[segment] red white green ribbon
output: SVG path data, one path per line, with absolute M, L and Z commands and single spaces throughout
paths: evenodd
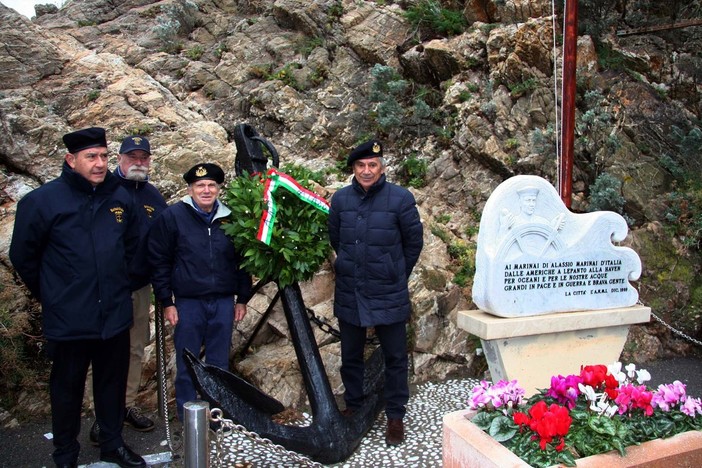
M 257 235 L 257 239 L 270 246 L 271 237 L 277 213 L 277 204 L 273 196 L 277 189 L 282 186 L 303 201 L 311 205 L 324 213 L 329 213 L 329 204 L 325 199 L 311 191 L 303 187 L 293 178 L 286 174 L 272 168 L 267 171 L 268 178 L 265 183 L 264 192 L 264 200 L 267 206 L 262 215 Z

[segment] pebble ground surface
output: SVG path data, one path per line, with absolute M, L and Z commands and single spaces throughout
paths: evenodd
M 442 421 L 445 414 L 466 408 L 468 396 L 471 388 L 479 382 L 475 380 L 464 379 L 460 380 L 449 380 L 439 383 L 425 383 L 415 389 L 407 405 L 407 414 L 404 419 L 406 436 L 405 442 L 399 446 L 387 447 L 384 440 L 386 418 L 382 412 L 355 452 L 345 461 L 331 465 L 314 465 L 339 468 L 396 467 L 442 467 Z M 219 457 L 214 441 L 211 456 L 212 466 L 237 466 L 237 463 L 249 463 L 255 467 L 295 467 L 304 466 L 283 450 L 261 449 L 262 445 L 236 432 L 234 432 L 223 441 Z M 220 459 L 222 464 L 218 465 Z

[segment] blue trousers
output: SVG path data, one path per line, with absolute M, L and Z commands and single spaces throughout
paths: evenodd
M 53 459 L 57 465 L 77 462 L 80 446 L 77 440 L 80 431 L 82 403 L 88 366 L 92 363 L 93 375 L 93 390 L 96 419 L 100 427 L 100 446 L 102 452 L 108 452 L 123 446 L 122 427 L 124 418 L 126 382 L 129 365 L 129 353 L 130 341 L 129 328 L 113 337 L 105 340 L 48 341 L 47 353 L 52 362 L 49 386 L 52 412 L 52 425 L 54 450 Z
M 196 390 L 183 358 L 183 350 L 187 349 L 198 357 L 203 346 L 205 351 L 205 360 L 208 364 L 229 370 L 229 358 L 234 318 L 234 296 L 227 297 L 202 299 L 190 298 L 176 298 L 176 306 L 178 313 L 178 321 L 174 333 L 174 341 L 176 356 L 176 374 L 175 387 L 178 418 L 183 422 L 183 404 L 197 398 Z
M 385 412 L 388 419 L 402 419 L 406 412 L 406 405 L 409 397 L 408 374 L 408 364 L 406 326 L 405 321 L 392 324 L 375 326 L 375 333 L 379 340 L 383 353 L 385 368 L 384 398 L 386 403 Z M 342 364 L 340 370 L 342 381 L 345 387 L 344 397 L 347 408 L 355 409 L 361 406 L 365 397 L 363 393 L 364 363 L 364 350 L 366 338 L 366 328 L 347 323 L 339 320 Z

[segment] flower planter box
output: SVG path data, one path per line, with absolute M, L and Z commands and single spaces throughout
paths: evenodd
M 469 410 L 464 410 L 445 414 L 443 422 L 443 468 L 526 468 L 530 466 L 475 425 L 468 419 L 476 413 Z M 702 466 L 702 431 L 691 431 L 666 439 L 659 439 L 647 442 L 640 445 L 627 447 L 627 457 L 622 457 L 615 451 L 579 459 L 576 466 L 586 468 L 634 468 L 696 468 Z

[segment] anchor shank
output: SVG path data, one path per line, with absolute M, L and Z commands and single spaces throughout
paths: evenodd
M 284 310 L 292 338 L 292 340 L 313 414 L 317 417 L 331 417 L 332 412 L 338 411 L 336 401 L 330 386 L 306 311 L 299 285 L 295 283 L 282 289 L 282 299 Z

